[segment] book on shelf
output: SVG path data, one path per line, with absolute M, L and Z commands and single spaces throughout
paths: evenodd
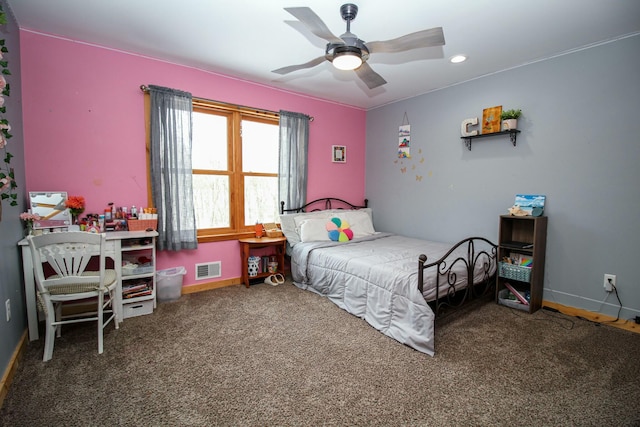
M 529 305 L 529 303 L 526 298 L 511 285 L 507 282 L 503 283 L 508 290 L 523 304 L 525 305 Z
M 150 284 L 145 282 L 139 282 L 137 283 L 123 286 L 122 295 L 123 298 L 127 299 L 141 296 L 152 295 L 152 288 Z
M 527 255 L 523 255 L 521 254 L 519 261 L 519 265 L 523 267 L 532 268 L 533 264 L 533 257 Z
M 140 284 L 127 286 L 123 286 L 123 293 L 134 292 L 146 289 L 150 288 L 148 287 L 150 286 L 146 283 L 142 283 Z
M 523 267 L 530 268 L 533 266 L 533 258 L 532 256 L 514 252 L 510 252 L 508 257 L 503 257 L 503 262 Z
M 147 289 L 147 290 L 130 293 L 128 293 L 125 295 L 122 296 L 126 299 L 128 299 L 138 297 L 151 295 L 152 294 L 152 290 L 151 289 Z
M 529 249 L 533 248 L 533 244 L 531 243 L 515 241 L 514 241 L 503 242 L 502 246 L 515 248 L 520 249 Z

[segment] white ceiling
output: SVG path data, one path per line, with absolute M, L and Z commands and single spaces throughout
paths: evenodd
M 369 109 L 489 74 L 640 32 L 640 0 L 353 0 L 360 10 L 350 30 L 364 41 L 386 40 L 431 27 L 443 27 L 446 45 L 442 47 L 424 48 L 397 54 L 372 54 L 368 62 L 389 83 L 371 91 L 350 71 L 337 71 L 327 61 L 311 69 L 298 71 L 282 76 L 270 71 L 284 66 L 303 63 L 324 54 L 325 41 L 313 35 L 301 25 L 288 24 L 283 21 L 297 21 L 283 7 L 309 6 L 336 35 L 340 36 L 347 28 L 339 13 L 343 0 L 183 0 L 179 1 L 147 0 L 7 0 L 21 29 L 53 35 L 164 60 L 365 109 Z M 465 54 L 470 58 L 462 64 L 452 64 L 447 59 L 456 54 Z

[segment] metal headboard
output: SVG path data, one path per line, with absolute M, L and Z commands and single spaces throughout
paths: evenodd
M 368 207 L 368 199 L 364 199 L 364 205 L 362 206 L 355 205 L 339 198 L 327 197 L 329 198 L 322 198 L 311 201 L 302 206 L 295 208 L 285 209 L 285 201 L 280 201 L 280 214 L 289 213 L 299 213 L 335 209 L 359 209 Z M 319 204 L 322 203 L 324 207 L 318 207 L 309 209 L 310 206 Z M 338 206 L 334 208 L 332 204 L 337 202 Z

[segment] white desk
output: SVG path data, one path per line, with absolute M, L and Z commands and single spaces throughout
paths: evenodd
M 114 308 L 116 312 L 116 320 L 119 324 L 123 320 L 122 303 L 122 240 L 131 239 L 138 239 L 148 237 L 155 238 L 159 234 L 155 231 L 117 231 L 117 232 L 106 232 L 106 256 L 114 260 L 114 268 L 117 273 L 118 283 Z M 21 248 L 24 278 L 24 284 L 27 314 L 29 337 L 31 341 L 39 339 L 38 324 L 38 311 L 36 301 L 36 287 L 32 259 L 27 239 L 22 239 L 18 244 Z

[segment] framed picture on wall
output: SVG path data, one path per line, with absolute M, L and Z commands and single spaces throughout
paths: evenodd
M 337 163 L 346 163 L 346 146 L 334 145 L 332 145 L 332 162 Z
M 493 107 L 487 108 L 483 110 L 482 134 L 486 134 L 491 133 L 500 132 L 501 122 L 501 118 L 502 106 L 497 106 Z

